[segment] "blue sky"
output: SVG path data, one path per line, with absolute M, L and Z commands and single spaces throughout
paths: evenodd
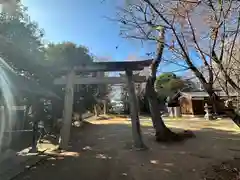
M 123 2 L 123 0 L 118 1 L 116 0 L 107 0 L 103 3 L 100 2 L 103 0 L 26 0 L 22 0 L 23 4 L 28 7 L 28 12 L 31 17 L 31 19 L 37 22 L 41 28 L 45 29 L 45 38 L 47 41 L 54 42 L 70 41 L 88 47 L 91 53 L 99 57 L 108 57 L 115 61 L 121 61 L 128 60 L 131 56 L 133 61 L 137 57 L 142 59 L 146 57 L 146 52 L 151 52 L 155 50 L 155 45 L 150 46 L 148 45 L 143 46 L 139 41 L 127 40 L 119 36 L 120 27 L 118 23 L 109 20 L 104 17 L 114 18 L 116 14 L 116 7 L 119 6 L 118 2 Z M 160 71 L 174 71 L 182 68 L 169 63 L 168 65 L 161 65 Z
M 111 57 L 115 60 L 124 60 L 131 56 L 141 56 L 145 55 L 144 50 L 139 43 L 124 39 L 119 36 L 119 24 L 108 20 L 103 16 L 112 17 L 116 16 L 116 8 L 117 4 L 112 0 L 101 4 L 101 0 L 88 1 L 86 0 L 22 0 L 23 4 L 28 7 L 28 11 L 32 19 L 33 20 L 38 22 L 39 26 L 45 30 L 46 35 L 45 39 L 55 42 L 70 41 L 87 46 L 92 53 L 97 56 Z M 119 46 L 117 50 L 115 47 Z
M 91 53 L 99 57 L 109 57 L 115 61 L 123 61 L 129 59 L 130 56 L 134 58 L 130 60 L 135 60 L 134 57 L 143 58 L 146 57 L 146 52 L 150 52 L 155 50 L 155 45 L 151 46 L 144 46 L 139 42 L 124 39 L 119 36 L 120 27 L 118 23 L 110 21 L 104 17 L 109 17 L 114 18 L 116 14 L 117 0 L 108 0 L 104 3 L 101 3 L 102 0 L 22 0 L 23 4 L 28 7 L 28 12 L 32 20 L 36 21 L 39 25 L 39 27 L 45 29 L 45 38 L 47 41 L 54 42 L 70 41 L 88 47 Z M 160 65 L 160 71 L 168 71 L 177 70 L 181 68 L 169 63 L 168 65 Z M 119 49 L 115 49 L 117 45 Z M 182 72 L 178 72 L 179 76 Z M 117 2 L 123 2 L 123 0 Z

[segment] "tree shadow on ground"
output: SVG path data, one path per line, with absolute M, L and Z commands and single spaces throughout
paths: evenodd
M 142 127 L 143 137 L 144 141 L 149 148 L 147 151 L 135 151 L 132 147 L 131 125 L 127 124 L 100 124 L 84 123 L 83 128 L 72 128 L 71 142 L 69 144 L 69 150 L 61 153 L 53 153 L 46 157 L 39 165 L 31 167 L 31 171 L 26 171 L 14 179 L 33 179 L 38 180 L 42 179 L 49 180 L 54 178 L 61 179 L 134 179 L 142 180 L 161 179 L 179 180 L 180 179 L 201 179 L 205 168 L 215 164 L 236 157 L 240 157 L 240 139 L 238 134 L 230 131 L 224 131 L 211 128 L 204 128 L 193 132 L 197 135 L 195 139 L 190 139 L 184 142 L 171 144 L 161 143 L 154 142 L 153 131 L 152 127 Z M 181 131 L 182 129 L 173 128 L 174 131 Z
M 11 134 L 5 135 L 7 138 L 8 139 L 4 140 L 9 142 L 4 142 L 2 143 L 6 143 L 6 147 L 7 149 L 11 149 L 15 151 L 20 151 L 24 149 L 25 148 L 30 146 L 32 141 L 32 133 L 31 131 L 28 131 L 24 132 L 12 132 Z

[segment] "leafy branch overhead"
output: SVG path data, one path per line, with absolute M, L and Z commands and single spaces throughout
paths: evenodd
M 189 86 L 189 82 L 187 82 L 174 74 L 175 73 L 164 73 L 160 75 L 159 75 L 156 80 L 155 85 L 156 93 L 157 91 L 158 95 L 161 99 L 165 99 L 169 96 L 172 96 L 179 91 L 185 89 L 183 90 L 189 89 L 187 90 L 191 90 L 194 88 Z

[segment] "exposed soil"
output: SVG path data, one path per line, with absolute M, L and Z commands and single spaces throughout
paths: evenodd
M 158 143 L 154 141 L 154 130 L 150 127 L 151 123 L 147 120 L 142 121 L 142 132 L 144 141 L 149 148 L 147 151 L 137 151 L 132 148 L 132 140 L 130 123 L 128 119 L 119 117 L 105 120 L 92 120 L 80 128 L 73 128 L 69 151 L 61 153 L 57 153 L 40 164 L 31 168 L 30 170 L 19 175 L 15 180 L 31 179 L 38 180 L 54 180 L 52 179 L 65 180 L 69 179 L 74 180 L 97 180 L 101 179 L 106 180 L 121 180 L 125 179 L 134 180 L 185 180 L 189 179 L 194 180 L 206 179 L 208 180 L 217 179 L 236 180 L 237 176 L 237 169 L 239 172 L 239 159 L 231 160 L 240 156 L 240 143 L 239 132 L 230 121 L 208 122 L 204 120 L 171 120 L 167 121 L 167 125 L 177 132 L 187 129 L 193 130 L 196 136 L 196 139 L 190 139 L 184 142 L 170 144 Z M 227 164 L 220 166 L 214 166 L 214 164 L 221 164 L 221 162 L 229 162 L 229 167 Z M 178 129 L 173 127 L 181 127 Z M 231 168 L 232 170 L 225 170 Z
M 238 158 L 236 158 L 236 159 L 224 162 L 221 163 L 217 165 L 213 165 L 213 166 L 209 168 L 205 171 L 203 176 L 205 180 L 240 180 L 240 159 Z

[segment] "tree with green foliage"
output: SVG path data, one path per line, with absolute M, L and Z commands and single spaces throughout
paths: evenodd
M 44 34 L 43 30 L 39 28 L 37 23 L 31 20 L 30 16 L 27 13 L 27 8 L 19 3 L 17 5 L 16 13 L 11 16 L 5 13 L 0 13 L 0 50 L 1 56 L 6 62 L 9 65 L 20 71 L 28 72 L 29 75 L 36 74 L 40 74 L 38 65 L 41 65 L 44 56 L 43 51 L 43 46 L 42 39 Z
M 2 92 L 7 91 L 8 95 L 4 98 L 6 103 L 5 104 L 6 109 L 11 108 L 12 104 L 9 104 L 8 97 L 10 93 L 13 98 L 22 100 L 25 99 L 25 105 L 27 106 L 25 115 L 26 121 L 31 106 L 33 110 L 37 108 L 45 108 L 38 103 L 41 97 L 45 97 L 49 98 L 48 93 L 51 92 L 42 88 L 43 84 L 39 85 L 40 79 L 44 82 L 42 77 L 46 77 L 47 71 L 43 65 L 44 55 L 42 39 L 44 34 L 42 29 L 39 28 L 37 23 L 31 20 L 30 16 L 27 13 L 27 8 L 18 1 L 13 14 L 11 12 L 10 14 L 3 12 L 0 13 L 0 41 L 1 71 L 2 81 L 6 80 L 10 87 L 2 86 Z M 35 125 L 33 128 L 33 132 L 36 132 L 36 125 L 40 118 L 35 114 L 33 114 L 33 119 L 30 120 L 35 121 Z M 36 145 L 36 139 L 33 138 L 34 142 L 33 145 L 34 149 Z M 16 98 L 16 92 L 21 92 Z M 41 112 L 42 117 L 45 116 Z M 21 77 L 20 74 L 24 76 L 26 77 Z M 8 88 L 11 89 L 9 93 Z M 5 121 L 9 121 L 6 118 Z
M 44 35 L 44 31 L 38 27 L 37 23 L 31 20 L 30 16 L 27 13 L 27 8 L 18 1 L 16 4 L 16 10 L 14 14 L 9 14 L 2 12 L 0 14 L 0 45 L 1 65 L 10 71 L 16 71 L 12 73 L 22 74 L 26 77 L 25 80 L 27 84 L 33 84 L 41 79 L 42 76 L 47 74 L 48 71 L 42 66 L 43 64 L 44 55 L 42 39 Z M 27 81 L 27 77 L 35 81 L 35 82 Z M 23 78 L 17 78 L 20 79 L 25 79 Z
M 57 78 L 61 75 L 65 75 L 67 68 L 71 68 L 75 66 L 81 65 L 85 65 L 93 62 L 93 57 L 85 46 L 78 45 L 71 42 L 65 42 L 56 44 L 50 43 L 45 49 L 45 62 L 53 77 L 53 78 Z M 99 104 L 101 99 L 105 98 L 109 88 L 105 85 L 76 85 L 74 97 L 75 101 L 75 105 L 74 109 L 78 111 L 84 112 L 84 111 L 92 109 L 95 104 Z M 89 76 L 95 77 L 98 73 L 89 73 L 75 72 L 79 75 L 84 77 Z M 61 90 L 58 85 L 55 89 Z M 63 91 L 62 94 L 63 96 Z
M 171 96 L 178 92 L 180 90 L 187 86 L 188 85 L 184 83 L 186 82 L 180 78 L 173 73 L 164 73 L 160 75 L 156 78 L 155 87 L 156 91 L 158 95 L 158 98 L 163 101 L 169 96 Z
M 79 45 L 79 47 L 77 44 L 70 42 L 62 42 L 64 43 L 53 44 L 55 43 L 50 43 L 45 50 L 45 57 L 48 65 L 53 67 L 56 69 L 61 71 L 61 68 L 67 67 L 71 67 L 76 66 L 82 64 L 91 63 L 93 62 L 93 58 L 90 54 L 88 49 L 84 46 Z
M 60 43 L 56 43 L 58 44 L 50 43 L 44 50 L 45 56 L 44 63 L 47 68 L 48 68 L 52 78 L 51 79 L 51 84 L 53 84 L 53 79 L 58 78 L 62 75 L 66 75 L 66 69 L 74 67 L 74 66 L 86 63 L 90 63 L 94 61 L 91 55 L 89 55 L 89 52 L 87 48 L 83 46 L 79 46 L 71 42 L 64 42 Z M 93 91 L 94 91 L 92 86 L 84 85 L 76 85 L 74 99 L 75 97 L 75 105 L 86 104 L 90 104 L 85 102 L 85 100 L 93 102 L 93 96 L 92 98 Z M 53 86 L 54 91 L 57 92 L 64 100 L 64 86 Z M 89 74 L 80 74 L 83 75 L 83 76 Z M 58 113 L 61 113 L 61 108 Z M 76 109 L 76 107 L 73 108 Z

